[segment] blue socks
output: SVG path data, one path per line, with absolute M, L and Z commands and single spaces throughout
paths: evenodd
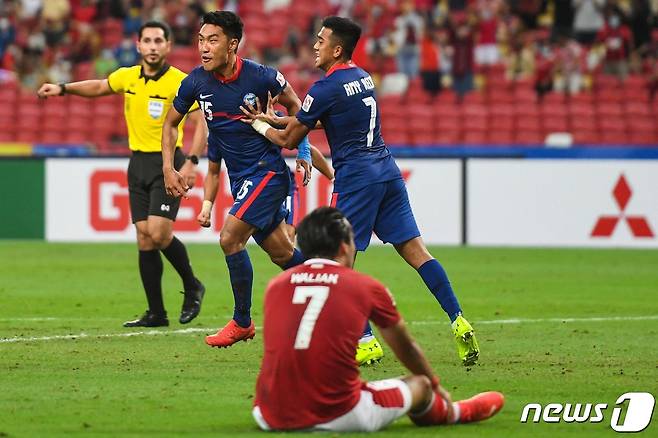
M 253 272 L 253 268 L 247 250 L 245 249 L 237 253 L 225 257 L 228 268 L 234 299 L 234 309 L 233 318 L 240 327 L 247 328 L 251 323 L 251 319 L 250 312 L 252 296 Z M 303 263 L 305 259 L 300 251 L 295 248 L 293 255 L 283 269 L 288 269 Z
M 372 329 L 369 321 L 367 321 L 362 336 L 362 338 L 365 338 L 373 335 Z
M 253 275 L 253 268 L 247 250 L 243 250 L 239 252 L 225 257 L 228 268 L 234 297 L 234 311 L 233 318 L 240 327 L 247 328 L 251 323 L 250 310 L 251 306 Z
M 286 270 L 301 264 L 304 263 L 305 259 L 302 253 L 296 248 L 294 248 L 294 251 L 292 256 L 290 260 L 284 265 L 282 269 Z
M 457 299 L 453 291 L 449 280 L 445 271 L 439 262 L 435 259 L 431 259 L 425 263 L 417 270 L 428 288 L 435 297 L 452 322 L 460 315 L 461 309 Z

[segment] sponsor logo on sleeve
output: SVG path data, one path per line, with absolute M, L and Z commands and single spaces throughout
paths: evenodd
M 312 105 L 314 98 L 309 94 L 307 94 L 303 102 L 302 106 L 302 110 L 306 112 L 308 112 L 310 109 Z
M 284 85 L 285 87 L 286 81 L 282 73 L 278 71 L 277 70 L 276 78 L 277 82 L 283 87 Z

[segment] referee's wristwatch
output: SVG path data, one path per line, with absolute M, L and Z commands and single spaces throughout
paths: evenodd
M 188 155 L 184 158 L 186 158 L 186 160 L 190 160 L 194 165 L 198 165 L 199 161 L 199 160 L 197 155 Z

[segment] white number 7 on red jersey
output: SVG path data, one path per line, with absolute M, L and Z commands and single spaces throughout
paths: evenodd
M 305 304 L 310 296 L 310 300 L 302 316 L 295 340 L 294 349 L 308 349 L 316 322 L 329 294 L 329 287 L 325 286 L 299 286 L 295 288 L 292 300 L 293 304 Z

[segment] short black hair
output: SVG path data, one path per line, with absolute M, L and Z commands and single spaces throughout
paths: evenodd
M 201 21 L 201 25 L 210 24 L 221 27 L 225 35 L 227 35 L 230 39 L 234 38 L 238 40 L 238 43 L 242 38 L 244 24 L 238 15 L 229 11 L 212 11 L 204 14 Z
M 168 24 L 160 21 L 155 20 L 151 20 L 142 24 L 139 29 L 138 34 L 138 39 L 141 40 L 142 35 L 144 28 L 158 28 L 163 29 L 164 37 L 168 42 L 171 34 L 171 29 Z
M 338 209 L 331 207 L 319 207 L 306 216 L 301 222 L 297 228 L 297 240 L 301 251 L 306 258 L 313 258 L 317 257 L 333 259 L 338 254 L 341 242 L 349 243 L 353 238 L 353 232 L 350 224 L 345 217 Z
M 332 37 L 338 40 L 338 44 L 342 46 L 346 59 L 351 59 L 352 55 L 361 35 L 361 27 L 354 21 L 348 18 L 336 16 L 330 16 L 323 19 L 322 26 L 332 30 Z

